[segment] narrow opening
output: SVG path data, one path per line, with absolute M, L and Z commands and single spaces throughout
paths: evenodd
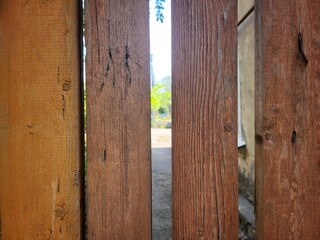
M 152 162 L 152 203 L 153 240 L 162 239 L 172 239 L 172 175 L 171 112 L 171 6 L 171 0 L 150 0 L 150 64 L 151 108 Z M 238 10 L 238 127 L 239 199 L 240 229 L 240 234 L 239 239 L 254 239 L 255 222 L 254 207 L 254 164 L 255 158 L 254 147 L 255 143 L 254 128 L 254 12 L 253 1 L 239 1 Z M 83 24 L 80 25 L 83 31 L 81 36 L 82 40 L 83 58 L 82 64 L 84 111 L 84 165 L 85 187 L 87 178 L 86 125 L 86 98 L 85 59 L 86 51 L 84 35 L 85 30 Z M 0 240 L 1 240 L 1 224 L 0 226 Z M 84 7 L 83 0 L 82 1 L 82 10 Z M 82 14 L 81 22 L 84 19 Z
M 151 0 L 149 5 L 150 11 L 150 75 L 151 97 L 151 117 L 152 155 L 152 220 L 153 240 L 168 239 L 172 239 L 172 161 L 171 138 L 171 0 Z
M 254 211 L 255 197 L 255 178 L 255 130 L 254 123 L 255 119 L 254 100 L 255 99 L 254 92 L 254 7 L 254 0 L 247 1 L 238 1 L 238 148 L 239 202 L 239 218 L 240 234 L 239 239 L 255 239 L 255 215 Z
M 86 54 L 85 29 L 84 7 L 85 8 L 84 0 L 81 0 L 80 13 L 80 22 L 81 56 L 81 69 L 82 83 L 81 87 L 82 101 L 82 107 L 83 113 L 82 117 L 83 131 L 83 157 L 82 162 L 83 160 L 82 179 L 83 183 L 82 184 L 82 190 L 81 188 L 83 198 L 81 202 L 82 208 L 82 228 L 81 232 L 84 239 L 87 239 L 87 204 L 86 206 L 87 200 L 87 125 L 86 96 L 87 96 L 86 91 L 86 64 L 85 60 L 86 58 Z

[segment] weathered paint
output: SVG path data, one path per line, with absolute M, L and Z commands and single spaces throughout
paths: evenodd
M 254 58 L 255 54 L 254 43 L 254 12 L 252 12 L 242 23 L 238 28 L 238 65 L 239 91 L 240 107 L 239 112 L 241 119 L 239 128 L 246 146 L 239 149 L 238 167 L 239 171 L 239 192 L 253 203 L 255 194 L 254 195 L 255 150 L 255 113 L 254 115 L 255 107 L 255 92 L 254 87 L 255 83 L 254 76 L 255 71 L 254 66 Z

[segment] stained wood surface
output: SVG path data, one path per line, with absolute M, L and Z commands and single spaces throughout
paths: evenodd
M 7 0 L 1 1 L 0 10 L 0 140 L 0 194 L 1 230 L 3 240 L 18 239 L 80 239 L 80 156 L 80 130 L 79 86 L 80 82 L 79 69 L 78 7 L 77 1 L 30 1 Z
M 300 1 L 279 0 L 273 1 L 267 1 L 257 0 L 256 5 L 256 94 L 256 185 L 257 239 L 320 239 L 320 149 L 319 145 L 320 141 L 320 100 L 319 96 L 320 88 L 320 2 L 304 0 Z
M 142 0 L 133 1 L 129 0 L 107 0 L 86 1 L 85 25 L 87 54 L 86 62 L 87 78 L 87 117 L 88 169 L 88 239 L 151 239 L 151 179 L 150 156 L 150 85 L 149 62 L 149 14 L 148 1 Z
M 189 1 L 177 0 L 172 2 L 173 64 L 173 218 L 173 239 L 237 239 L 238 229 L 237 138 L 237 102 L 236 80 L 237 64 L 236 60 L 237 52 L 237 1 L 230 0 L 216 1 Z

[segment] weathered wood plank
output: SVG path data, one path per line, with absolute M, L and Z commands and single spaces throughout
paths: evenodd
M 257 0 L 256 5 L 256 132 L 256 187 L 257 239 L 320 239 L 320 145 L 320 114 L 319 110 L 320 104 L 320 61 L 320 2 L 304 0 L 300 1 L 280 0 L 267 1 Z
M 0 156 L 0 186 L 1 192 L 0 203 L 2 239 L 80 239 L 81 218 L 80 209 L 80 178 L 79 174 L 80 164 L 80 109 L 79 105 L 80 99 L 79 87 L 80 83 L 79 54 L 78 1 L 35 1 L 3 0 L 0 6 L 0 130 L 1 137 Z
M 133 1 L 129 0 L 111 0 L 107 1 L 98 0 L 94 1 L 87 1 L 85 17 L 87 53 L 86 69 L 87 73 L 87 102 L 88 168 L 88 239 L 151 239 L 151 188 L 150 147 L 150 108 L 149 41 L 149 16 L 148 1 L 142 0 Z
M 173 195 L 173 239 L 237 239 L 238 229 L 238 190 L 237 177 L 238 173 L 237 160 L 237 101 L 236 80 L 237 64 L 236 60 L 237 52 L 237 1 L 230 0 L 216 1 L 190 1 L 176 0 L 172 2 L 173 56 Z

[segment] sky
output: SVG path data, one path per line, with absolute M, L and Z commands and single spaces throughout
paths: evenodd
M 163 12 L 164 18 L 164 22 L 156 21 L 156 12 L 154 8 L 155 6 L 155 0 L 150 0 L 150 53 L 153 57 L 153 66 L 155 77 L 155 81 L 158 82 L 163 78 L 167 76 L 171 76 L 171 0 L 166 0 L 164 4 L 163 3 L 164 8 Z

